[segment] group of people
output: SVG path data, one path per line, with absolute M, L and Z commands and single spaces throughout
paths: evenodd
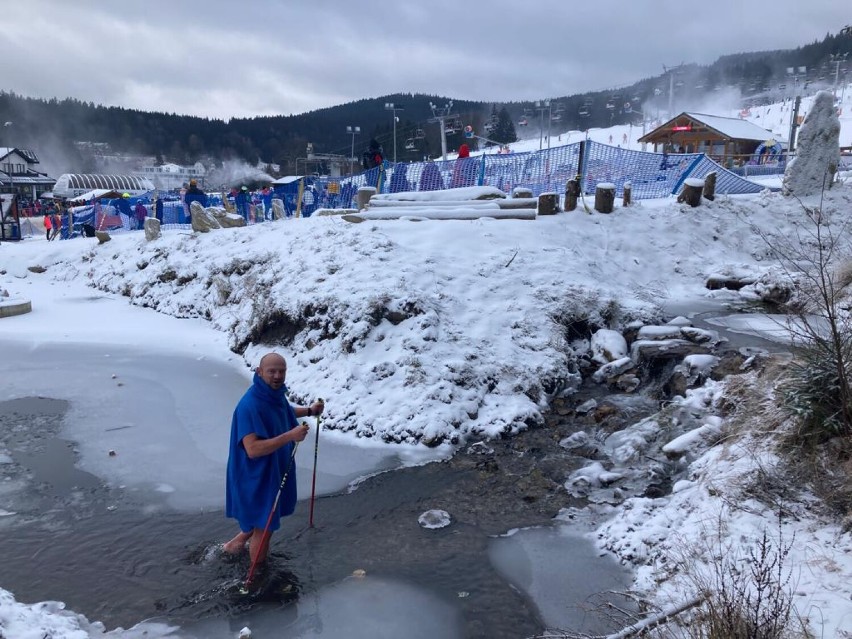
M 61 231 L 62 225 L 60 213 L 52 203 L 44 210 L 43 220 L 46 236 L 46 240 L 51 241 L 57 237 Z

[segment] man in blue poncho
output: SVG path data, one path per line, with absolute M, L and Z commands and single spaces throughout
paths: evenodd
M 280 517 L 293 514 L 297 499 L 295 464 L 290 465 L 291 456 L 296 442 L 304 441 L 308 431 L 308 424 L 298 424 L 297 418 L 320 415 L 325 407 L 320 401 L 305 407 L 293 406 L 286 399 L 286 361 L 278 353 L 267 353 L 260 361 L 251 386 L 240 400 L 233 414 L 226 484 L 226 516 L 234 518 L 239 522 L 240 532 L 223 546 L 224 551 L 233 554 L 240 552 L 248 541 L 251 560 L 264 561 L 268 545 L 260 543 L 283 476 L 288 473 L 276 511 L 272 515 L 269 527 L 271 532 L 280 528 Z

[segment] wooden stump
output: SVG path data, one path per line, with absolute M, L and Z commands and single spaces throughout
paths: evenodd
M 600 183 L 596 185 L 595 198 L 595 203 L 594 207 L 597 212 L 602 213 L 612 213 L 614 209 L 614 204 L 616 188 L 614 184 L 610 183 Z
M 623 188 L 623 196 L 622 207 L 629 207 L 632 202 L 632 185 L 629 181 L 624 183 Z
M 553 215 L 559 212 L 558 194 L 554 193 L 542 193 L 538 199 L 538 215 Z
M 576 210 L 579 196 L 580 194 L 580 187 L 579 180 L 574 179 L 568 181 L 566 185 L 565 198 L 565 211 L 572 211 Z
M 683 188 L 677 199 L 678 204 L 685 202 L 692 207 L 696 207 L 700 205 L 703 189 L 705 182 L 701 179 L 689 178 L 685 180 Z
M 358 210 L 362 210 L 368 207 L 369 201 L 373 195 L 377 192 L 375 187 L 360 187 L 357 192 L 357 206 Z
M 717 173 L 715 171 L 707 174 L 704 179 L 703 197 L 711 201 L 715 200 L 715 189 L 717 177 Z
M 515 187 L 512 192 L 512 198 L 532 198 L 533 196 L 532 190 L 526 187 Z

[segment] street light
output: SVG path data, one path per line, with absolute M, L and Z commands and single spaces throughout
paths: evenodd
M 352 136 L 351 141 L 351 153 L 350 160 L 351 164 L 350 169 L 350 173 L 354 173 L 354 164 L 355 160 L 354 151 L 354 143 L 356 135 L 360 134 L 360 126 L 346 126 L 346 132 Z
M 393 160 L 395 164 L 397 161 L 397 154 L 396 131 L 396 125 L 398 118 L 396 115 L 397 111 L 401 111 L 404 110 L 400 107 L 396 107 L 394 103 L 385 103 L 385 109 L 393 112 Z
M 11 198 L 10 202 L 14 202 L 15 197 L 14 188 L 14 166 L 11 161 L 8 164 L 9 169 L 8 173 L 10 184 L 10 188 Z M 4 129 L 9 128 L 13 126 L 13 122 L 9 121 L 4 122 Z

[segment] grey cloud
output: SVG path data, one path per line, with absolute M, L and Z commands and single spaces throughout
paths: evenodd
M 35 97 L 71 97 L 103 104 L 223 118 L 298 113 L 367 97 L 411 92 L 487 101 L 534 99 L 615 87 L 661 73 L 663 64 L 710 63 L 720 55 L 744 51 L 797 47 L 839 30 L 849 18 L 845 5 L 834 0 L 795 1 L 791 0 L 720 0 L 708 5 L 686 5 L 677 0 L 571 2 L 543 0 L 524 3 L 506 0 L 434 0 L 428 3 L 369 1 L 342 3 L 337 0 L 249 0 L 239 4 L 222 0 L 125 0 L 120 4 L 103 0 L 30 0 L 5 6 L 0 35 L 10 46 L 0 76 L 0 88 Z

